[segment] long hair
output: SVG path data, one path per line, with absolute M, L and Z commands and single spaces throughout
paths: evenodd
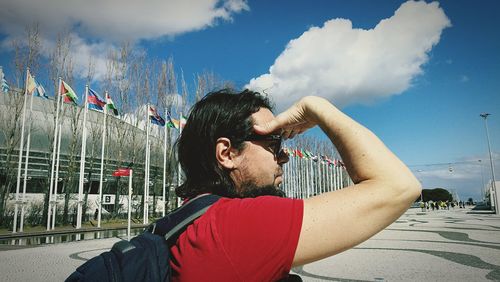
M 179 162 L 185 174 L 185 180 L 183 184 L 176 188 L 176 195 L 182 198 L 190 198 L 203 193 L 211 193 L 227 197 L 233 197 L 236 190 L 235 185 L 228 172 L 219 166 L 215 156 L 215 147 L 217 139 L 223 137 L 230 138 L 232 148 L 239 150 L 244 148 L 244 141 L 252 131 L 253 122 L 251 116 L 261 108 L 272 109 L 270 101 L 259 93 L 247 90 L 240 93 L 236 93 L 229 89 L 224 89 L 209 93 L 192 107 L 186 125 L 183 130 L 177 144 Z

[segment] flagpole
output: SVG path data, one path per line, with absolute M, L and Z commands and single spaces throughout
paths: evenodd
M 26 144 L 25 162 L 24 173 L 23 190 L 22 197 L 20 226 L 19 231 L 23 232 L 24 221 L 25 209 L 26 202 L 25 202 L 27 183 L 28 166 L 29 162 L 30 145 L 31 135 L 31 128 L 33 117 L 32 118 L 33 112 L 32 113 L 33 103 L 33 92 L 30 98 L 30 112 L 28 128 L 27 145 Z
M 47 224 L 47 231 L 50 230 L 51 207 L 52 196 L 53 192 L 53 186 L 54 176 L 55 164 L 57 145 L 58 127 L 59 105 L 60 95 L 61 77 L 59 77 L 58 87 L 56 99 L 56 118 L 54 128 L 54 132 L 53 149 L 51 167 L 51 172 L 49 188 L 49 199 L 48 203 Z
M 179 159 L 178 161 L 178 165 L 177 182 L 177 183 L 178 188 L 181 184 L 181 167 Z M 180 123 L 182 116 L 182 112 L 181 112 L 179 117 L 179 138 L 182 132 L 182 128 Z M 177 198 L 177 206 L 178 208 L 181 204 L 181 200 L 178 196 Z
M 339 173 L 338 161 L 339 160 L 335 159 L 334 170 L 335 168 L 335 185 L 334 190 L 339 190 L 340 184 L 339 177 L 340 171 Z
M 25 120 L 26 112 L 27 96 L 27 92 L 28 84 L 27 86 L 29 75 L 29 68 L 26 69 L 25 89 L 24 93 L 23 114 L 21 132 L 21 137 L 19 145 L 18 171 L 17 176 L 16 186 L 15 203 L 15 207 L 13 223 L 13 229 L 12 233 L 16 233 L 17 231 L 18 203 L 19 205 L 19 195 L 21 175 L 22 163 L 22 159 L 24 143 Z
M 317 195 L 319 195 L 322 193 L 324 180 L 324 175 L 322 167 L 321 160 L 322 159 L 318 158 L 317 163 L 318 178 L 318 182 Z
M 148 142 L 147 155 L 147 176 L 146 197 L 147 204 L 146 215 L 146 224 L 150 223 L 149 222 L 149 208 L 150 182 L 150 152 L 151 146 L 150 142 Z M 150 128 L 149 130 L 148 128 L 148 134 L 149 132 Z
M 166 198 L 165 200 L 166 194 L 166 175 L 167 149 L 167 124 L 165 124 L 164 129 L 164 147 L 163 166 L 163 173 L 162 192 L 163 201 L 162 214 L 163 218 L 165 215 L 166 209 L 165 204 L 166 206 Z M 167 113 L 167 109 L 165 109 L 165 113 Z
M 308 191 L 310 192 L 309 197 L 315 196 L 314 195 L 315 189 L 314 180 L 316 177 L 317 176 L 315 172 L 314 174 L 314 162 L 311 157 L 310 161 L 309 165 L 310 169 L 309 168 L 310 173 L 309 182 L 310 180 L 311 189 Z
M 107 109 L 107 105 L 104 105 L 103 114 L 103 124 L 102 137 L 101 156 L 100 177 L 99 185 L 98 214 L 98 220 L 97 227 L 100 228 L 101 226 L 102 204 L 102 199 L 103 181 L 103 177 L 104 157 L 105 149 L 106 133 L 106 129 Z M 106 98 L 106 103 L 107 101 L 108 93 L 107 91 L 105 92 Z
M 146 220 L 148 207 L 147 198 L 147 188 L 149 184 L 148 173 L 148 159 L 149 139 L 149 125 L 150 121 L 149 112 L 149 104 L 147 104 L 146 115 L 146 141 L 145 162 L 144 183 L 144 188 L 143 199 L 144 203 L 143 216 L 143 224 L 146 224 L 147 222 Z
M 84 114 L 82 127 L 83 127 L 81 146 L 80 165 L 79 184 L 78 195 L 77 216 L 76 229 L 81 229 L 82 217 L 83 193 L 84 185 L 85 168 L 86 148 L 86 133 L 87 135 L 86 127 L 87 111 L 88 103 L 87 98 L 88 100 L 88 85 L 85 86 L 84 100 L 83 111 L 84 109 Z
M 54 194 L 54 201 L 52 217 L 52 231 L 55 227 L 55 223 L 57 208 L 57 193 L 59 178 L 59 172 L 60 154 L 61 142 L 62 130 L 62 126 L 63 125 L 59 124 L 58 135 L 58 144 L 57 151 L 56 166 L 55 173 Z M 61 104 L 61 108 L 63 108 L 63 104 Z
M 297 163 L 296 156 L 294 156 L 294 153 L 292 153 L 291 163 L 292 169 L 292 188 L 293 198 L 298 198 L 297 195 L 298 195 L 297 190 L 298 192 L 297 175 Z M 293 150 L 291 151 L 293 152 Z
M 132 181 L 133 171 L 134 170 L 130 169 L 129 181 L 128 198 L 128 214 L 127 233 L 127 240 L 130 241 L 131 221 L 131 213 L 132 187 Z

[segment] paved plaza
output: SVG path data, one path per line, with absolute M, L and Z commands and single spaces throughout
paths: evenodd
M 411 209 L 392 225 L 369 240 L 355 248 L 330 258 L 294 269 L 305 281 L 500 281 L 500 217 L 496 215 L 476 213 L 471 213 L 470 209 L 459 209 L 453 210 L 441 210 L 422 213 L 419 209 Z M 19 247 L 0 245 L 0 281 L 60 281 L 67 277 L 79 264 L 109 248 L 118 238 L 89 240 L 36 247 Z

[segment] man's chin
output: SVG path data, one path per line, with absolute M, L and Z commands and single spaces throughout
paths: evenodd
M 240 188 L 238 194 L 237 198 L 253 198 L 261 196 L 271 196 L 286 197 L 285 193 L 281 190 L 280 190 L 278 186 L 281 182 L 280 180 L 278 185 L 269 185 L 260 186 L 253 183 L 243 183 Z M 278 183 L 277 181 L 274 182 Z

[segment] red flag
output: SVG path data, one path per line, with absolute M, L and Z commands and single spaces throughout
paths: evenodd
M 304 158 L 304 157 L 301 150 L 297 149 L 296 152 L 298 157 L 299 156 L 300 158 Z
M 113 172 L 112 176 L 118 176 L 116 177 L 125 176 L 130 176 L 130 170 L 132 169 L 128 168 L 119 168 Z

